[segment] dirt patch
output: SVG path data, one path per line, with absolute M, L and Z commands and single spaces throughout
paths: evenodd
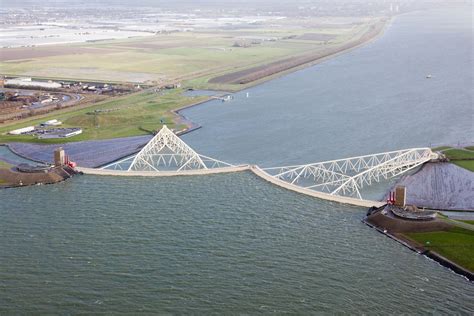
M 2 186 L 11 187 L 25 186 L 39 184 L 50 184 L 59 182 L 63 181 L 68 178 L 75 174 L 76 172 L 68 167 L 53 167 L 48 172 L 34 173 L 30 173 L 18 172 L 13 169 L 0 169 L 0 177 L 3 181 Z
M 153 50 L 162 49 L 172 48 L 185 47 L 189 48 L 192 47 L 197 47 L 202 46 L 202 43 L 196 43 L 194 46 L 191 42 L 181 42 L 146 42 L 128 43 L 125 45 L 123 44 L 116 47 L 126 48 L 145 49 L 149 49 Z
M 333 39 L 337 37 L 336 35 L 319 33 L 306 33 L 302 35 L 296 38 L 300 40 L 317 41 L 328 41 Z
M 367 217 L 366 221 L 371 224 L 378 228 L 385 229 L 391 233 L 396 234 L 402 233 L 419 232 L 442 231 L 447 231 L 454 226 L 439 219 L 427 220 L 408 220 L 390 216 L 385 215 L 380 212 L 375 213 Z
M 56 56 L 67 55 L 92 54 L 102 54 L 114 52 L 117 52 L 118 50 L 100 48 L 86 47 L 73 47 L 36 47 L 14 48 L 4 48 L 0 49 L 0 61 L 26 60 L 36 58 Z
M 79 68 L 57 67 L 50 67 L 46 68 L 27 71 L 20 74 L 24 76 L 35 77 L 77 78 L 81 78 L 84 80 L 98 80 L 102 81 L 115 82 L 119 81 L 126 82 L 143 83 L 149 81 L 159 80 L 163 78 L 162 75 L 153 73 L 135 72 L 119 71 L 96 68 L 88 67 Z
M 11 64 L 18 64 L 28 62 L 35 61 L 32 59 L 22 59 L 20 60 L 15 60 L 5 61 L 6 63 Z M 0 59 L 1 61 L 1 57 Z
M 379 23 L 372 25 L 367 32 L 358 39 L 337 47 L 333 47 L 323 50 L 296 57 L 287 58 L 267 64 L 215 77 L 209 80 L 209 83 L 222 84 L 245 84 L 297 67 L 314 62 L 318 60 L 357 46 L 375 37 L 383 28 L 386 22 L 379 22 Z

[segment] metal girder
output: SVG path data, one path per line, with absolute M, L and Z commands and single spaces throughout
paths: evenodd
M 302 165 L 298 165 L 260 169 L 274 178 L 282 180 L 292 185 L 315 191 L 337 196 L 353 197 L 363 200 L 360 191 L 364 186 L 400 175 L 436 157 L 430 148 L 413 148 L 408 149 L 328 161 Z M 108 169 L 121 170 L 125 172 L 142 171 L 158 172 L 163 171 L 174 171 L 178 173 L 185 170 L 209 169 L 235 166 L 206 156 L 199 155 L 170 130 L 165 125 L 161 130 L 141 149 L 139 153 L 110 164 L 100 169 Z
M 288 166 L 262 169 L 273 177 L 283 180 L 293 185 L 297 185 L 305 188 L 335 195 L 355 197 L 362 200 L 360 189 L 367 185 L 400 175 L 434 158 L 437 155 L 432 152 L 430 148 L 415 148 L 409 149 L 335 160 L 303 165 Z
M 164 125 L 160 131 L 135 155 L 110 164 L 101 169 L 109 169 L 129 171 L 152 171 L 157 172 L 165 170 L 172 170 L 178 172 L 185 170 L 207 169 L 212 168 L 229 167 L 233 165 L 205 156 L 198 154 L 176 135 L 165 125 Z

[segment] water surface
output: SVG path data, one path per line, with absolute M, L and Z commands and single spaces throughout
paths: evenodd
M 61 185 L 40 186 L 0 191 L 1 208 L 0 221 L 0 315 L 18 312 L 48 314 L 90 312 L 133 313 L 139 312 L 208 313 L 244 313 L 271 312 L 300 314 L 312 311 L 358 313 L 427 313 L 474 312 L 472 284 L 441 266 L 403 247 L 360 222 L 365 210 L 322 201 L 275 187 L 247 172 L 239 174 L 155 179 L 82 176 Z
M 471 8 L 467 8 L 435 10 L 410 13 L 396 18 L 383 36 L 370 44 L 319 64 L 236 94 L 233 102 L 225 103 L 215 101 L 183 111 L 185 116 L 204 127 L 199 130 L 186 135 L 182 138 L 200 153 L 226 161 L 238 163 L 255 163 L 266 166 L 276 166 L 320 161 L 413 147 L 422 147 L 434 144 L 454 144 L 474 141 L 473 76 L 473 41 Z M 431 80 L 425 77 L 431 73 Z
M 61 184 L 0 191 L 0 314 L 28 313 L 35 314 L 171 312 L 179 314 L 270 313 L 307 314 L 313 312 L 360 314 L 414 313 L 421 314 L 474 314 L 474 297 L 472 283 L 432 261 L 409 250 L 361 223 L 367 210 L 323 201 L 275 187 L 250 173 L 195 177 L 157 178 L 126 178 L 79 176 Z M 182 138 L 199 152 L 228 162 L 270 165 L 301 163 L 429 144 L 472 140 L 472 29 L 468 10 L 418 12 L 398 17 L 384 36 L 371 44 L 320 64 L 240 93 L 232 102 L 212 102 L 186 110 L 185 114 L 205 127 Z

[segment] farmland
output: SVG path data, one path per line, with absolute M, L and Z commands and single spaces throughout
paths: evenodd
M 152 36 L 78 44 L 58 45 L 50 46 L 0 49 L 0 66 L 4 75 L 41 77 L 56 79 L 95 80 L 118 82 L 162 83 L 162 82 L 194 80 L 202 84 L 197 88 L 219 88 L 219 80 L 209 86 L 207 79 L 238 70 L 264 66 L 273 62 L 303 55 L 319 56 L 346 48 L 345 44 L 352 41 L 357 41 L 370 31 L 370 25 L 380 24 L 380 18 L 338 18 L 323 20 L 315 18 L 301 21 L 289 19 L 283 20 L 270 20 L 266 23 L 248 28 L 225 30 L 218 29 L 212 30 L 206 29 L 189 32 L 160 33 Z
M 180 129 L 190 126 L 179 120 L 173 110 L 188 105 L 205 101 L 207 97 L 186 97 L 181 92 L 187 88 L 227 91 L 237 91 L 296 69 L 313 64 L 322 59 L 365 43 L 381 33 L 388 19 L 384 17 L 308 17 L 303 19 L 287 18 L 272 18 L 255 23 L 225 28 L 202 28 L 191 31 L 171 32 L 162 32 L 147 36 L 94 42 L 0 49 L 0 66 L 4 76 L 23 76 L 54 80 L 97 81 L 112 83 L 135 83 L 155 87 L 180 82 L 183 88 L 158 92 L 152 88 L 120 98 L 110 98 L 102 102 L 83 105 L 67 110 L 60 110 L 50 114 L 25 119 L 0 127 L 0 142 L 37 142 L 52 143 L 134 136 L 149 134 L 164 122 L 173 128 Z M 30 125 L 36 125 L 48 119 L 57 119 L 63 122 L 65 127 L 81 127 L 84 133 L 71 139 L 39 140 L 31 136 L 11 136 L 5 134 L 10 130 Z

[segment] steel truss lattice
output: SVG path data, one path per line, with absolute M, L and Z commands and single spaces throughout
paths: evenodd
M 171 171 L 178 172 L 186 170 L 206 169 L 228 167 L 233 167 L 233 165 L 202 155 L 198 154 L 176 135 L 166 125 L 135 155 L 110 164 L 101 168 L 106 169 L 130 171 L 152 171 L 156 172 L 165 171 Z
M 375 182 L 395 177 L 415 168 L 436 157 L 430 148 L 415 148 L 409 149 L 343 159 L 321 162 L 312 164 L 267 168 L 261 169 L 273 177 L 295 185 L 316 191 L 330 194 L 357 198 L 362 200 L 360 189 Z

